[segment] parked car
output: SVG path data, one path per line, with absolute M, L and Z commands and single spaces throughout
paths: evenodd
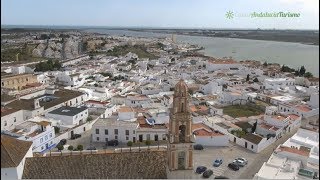
M 238 165 L 233 163 L 229 163 L 228 166 L 229 168 L 235 171 L 238 171 L 240 169 Z
M 215 167 L 218 167 L 222 164 L 223 160 L 221 159 L 216 159 L 213 163 L 214 168 Z
M 107 142 L 107 145 L 110 146 L 117 146 L 119 144 L 118 141 L 119 140 L 111 140 Z
M 202 175 L 204 178 L 209 178 L 213 173 L 213 171 L 209 169 L 205 171 Z
M 96 150 L 96 147 L 92 146 L 91 146 L 86 149 L 88 150 Z
M 194 149 L 197 150 L 203 150 L 205 148 L 200 144 L 196 144 L 195 146 L 194 144 Z
M 213 179 L 230 179 L 228 177 L 222 176 L 217 176 Z
M 81 134 L 73 134 L 75 135 L 71 136 L 72 141 L 73 140 L 81 137 Z
M 236 160 L 240 160 L 245 162 L 245 164 L 249 163 L 247 162 L 249 161 L 244 158 L 240 158 L 242 157 L 234 159 Z
M 207 170 L 207 167 L 203 166 L 198 166 L 196 170 L 196 173 L 201 174 Z
M 244 167 L 246 164 L 244 161 L 237 159 L 233 161 L 233 163 L 241 167 Z

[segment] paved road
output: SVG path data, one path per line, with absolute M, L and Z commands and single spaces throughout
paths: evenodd
M 256 173 L 258 173 L 264 162 L 267 162 L 274 150 L 275 149 L 279 146 L 278 145 L 282 144 L 295 134 L 297 131 L 297 129 L 295 130 L 282 136 L 282 138 L 277 141 L 259 153 L 258 154 L 257 156 L 251 164 L 249 164 L 248 168 L 244 171 L 243 171 L 239 177 L 239 179 L 252 179 Z

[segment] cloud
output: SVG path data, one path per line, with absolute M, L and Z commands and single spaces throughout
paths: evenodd
M 280 4 L 281 3 L 285 5 L 294 6 L 301 8 L 301 10 L 311 13 L 313 13 L 317 15 L 319 14 L 319 0 L 280 0 Z

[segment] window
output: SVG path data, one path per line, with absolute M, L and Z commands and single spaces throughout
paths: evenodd
M 16 122 L 16 117 L 14 117 L 14 122 Z
M 26 81 L 28 81 L 28 78 L 26 78 Z
M 105 135 L 108 135 L 108 129 L 105 129 Z
M 114 129 L 114 134 L 118 135 L 118 129 Z
M 126 130 L 125 135 L 129 135 L 129 130 Z
M 117 134 L 115 137 L 115 140 L 119 139 L 118 138 Z
M 45 140 L 49 139 L 48 138 L 47 134 L 45 137 Z
M 135 134 L 135 130 L 133 130 L 133 134 Z
M 99 129 L 96 129 L 96 134 L 99 134 Z
M 105 141 L 108 142 L 108 138 L 105 138 Z
M 87 112 L 84 113 L 87 114 Z
M 51 138 L 52 137 L 52 133 L 50 133 L 49 137 Z
M 253 145 L 251 145 L 252 150 L 253 149 Z
M 81 117 L 83 117 L 83 114 L 81 114 Z
M 7 126 L 7 121 L 4 121 L 4 126 Z
M 40 141 L 41 144 L 43 142 L 43 138 L 41 138 Z
M 147 140 L 150 140 L 150 134 L 147 134 Z
M 129 140 L 129 137 L 127 135 L 126 140 Z
M 44 148 L 44 146 L 42 146 L 41 149 L 42 151 Z
M 50 144 L 53 144 L 53 141 L 51 141 Z
M 97 137 L 96 140 L 99 141 L 99 137 Z
M 4 82 L 1 82 L 2 86 L 4 86 Z

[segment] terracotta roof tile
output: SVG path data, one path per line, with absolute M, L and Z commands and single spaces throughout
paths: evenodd
M 6 168 L 17 167 L 20 163 L 28 151 L 31 146 L 32 146 L 32 142 L 19 140 L 16 139 L 7 135 L 1 135 L 1 168 Z

